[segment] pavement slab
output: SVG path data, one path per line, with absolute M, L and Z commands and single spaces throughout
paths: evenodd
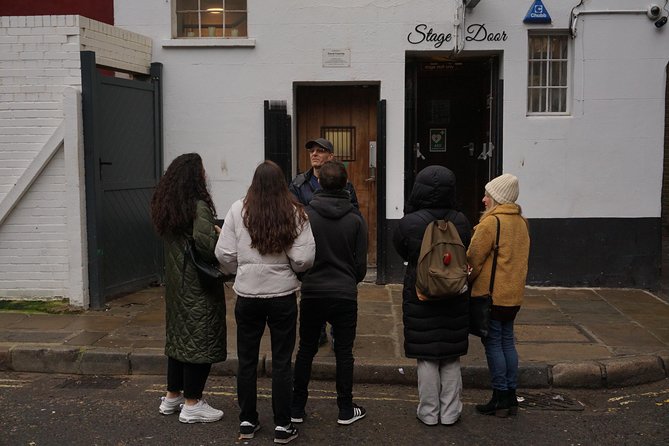
M 528 287 L 522 308 L 516 321 L 516 334 L 520 363 L 519 378 L 521 387 L 597 387 L 648 382 L 666 377 L 669 366 L 669 303 L 644 290 Z M 109 301 L 104 309 L 87 311 L 77 314 L 28 314 L 17 312 L 0 312 L 0 370 L 28 371 L 88 374 L 165 374 L 164 287 L 153 287 Z M 416 360 L 404 357 L 402 317 L 402 284 L 385 285 L 360 284 L 358 300 L 358 329 L 355 347 L 355 379 L 362 382 L 399 383 L 415 384 Z M 489 388 L 489 377 L 483 344 L 479 338 L 470 335 L 468 354 L 461 358 L 464 386 Z M 236 328 L 234 314 L 236 297 L 230 287 L 225 289 L 228 360 L 214 365 L 212 374 L 234 375 L 236 371 Z M 320 348 L 314 360 L 314 379 L 335 379 L 335 354 L 329 343 Z M 271 347 L 268 328 L 262 338 L 258 370 L 261 375 L 271 375 Z
M 515 324 L 514 331 L 518 342 L 562 343 L 563 342 L 572 342 L 589 343 L 593 340 L 585 335 L 577 326 L 569 325 L 529 325 Z

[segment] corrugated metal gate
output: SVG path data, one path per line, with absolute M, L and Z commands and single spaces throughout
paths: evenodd
M 160 177 L 162 162 L 162 107 L 160 87 L 162 64 L 151 64 L 151 75 L 143 79 L 132 80 L 102 75 L 97 69 L 94 52 L 81 52 L 86 182 L 86 199 L 90 302 L 93 308 L 101 308 L 108 297 L 140 289 L 161 279 L 163 268 L 162 243 L 153 230 L 149 212 L 152 193 Z

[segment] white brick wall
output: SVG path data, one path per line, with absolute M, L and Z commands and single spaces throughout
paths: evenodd
M 128 71 L 148 74 L 151 60 L 152 42 L 150 38 L 103 23 L 80 16 L 81 36 L 81 50 L 96 51 L 96 62 L 100 65 L 109 66 Z
M 68 242 L 66 234 L 65 181 L 64 151 L 60 149 L 55 155 L 29 190 L 0 227 L 0 295 L 4 297 L 46 297 L 67 296 L 68 280 Z
M 81 125 L 76 105 L 69 107 L 68 116 L 64 111 L 64 93 L 68 88 L 81 89 L 80 50 L 95 51 L 97 64 L 123 71 L 148 74 L 151 60 L 151 39 L 144 36 L 79 16 L 32 16 L 28 17 L 0 17 L 0 209 L 6 209 L 16 185 L 64 119 L 72 120 L 70 134 L 77 136 L 77 127 Z M 86 288 L 86 258 L 81 255 L 85 240 L 69 240 L 73 237 L 85 237 L 83 200 L 74 196 L 83 183 L 81 166 L 67 166 L 66 163 L 81 164 L 77 148 L 70 149 L 61 147 L 48 162 L 35 181 L 17 203 L 9 203 L 12 209 L 3 221 L 0 214 L 0 298 L 72 297 L 77 305 L 87 305 L 88 301 Z M 76 138 L 65 138 L 77 144 Z M 78 205 L 81 209 L 67 209 Z

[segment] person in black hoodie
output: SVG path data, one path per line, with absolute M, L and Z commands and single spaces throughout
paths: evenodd
M 393 236 L 393 243 L 396 250 L 407 263 L 403 288 L 404 349 L 407 357 L 417 359 L 417 374 L 419 397 L 417 418 L 426 425 L 452 425 L 459 419 L 462 408 L 461 396 L 462 382 L 459 358 L 468 352 L 469 292 L 457 297 L 442 300 L 424 301 L 419 300 L 416 293 L 416 268 L 423 236 L 427 225 L 434 220 L 445 219 L 453 222 L 466 249 L 471 239 L 471 226 L 465 215 L 453 210 L 455 203 L 455 176 L 452 171 L 442 166 L 428 166 L 419 172 L 404 211 L 405 215 L 399 222 Z
M 315 265 L 302 276 L 300 311 L 299 347 L 294 366 L 293 397 L 291 420 L 294 424 L 304 421 L 312 363 L 318 348 L 321 327 L 326 321 L 332 325 L 336 360 L 336 387 L 339 412 L 338 421 L 339 425 L 348 425 L 366 416 L 365 409 L 353 403 L 352 390 L 354 360 L 352 350 L 356 334 L 357 316 L 357 285 L 366 276 L 367 260 L 367 226 L 361 214 L 351 202 L 349 193 L 345 190 L 347 175 L 344 165 L 337 161 L 328 161 L 321 167 L 319 179 L 321 189 L 315 192 L 307 210 L 316 245 Z

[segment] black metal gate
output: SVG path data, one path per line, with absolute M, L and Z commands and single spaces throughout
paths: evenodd
M 285 101 L 272 101 L 264 100 L 264 121 L 265 155 L 265 159 L 274 161 L 280 166 L 283 171 L 287 181 L 290 183 L 292 176 L 291 141 L 291 116 L 287 114 L 287 107 Z
M 160 85 L 162 64 L 151 64 L 151 75 L 143 79 L 132 80 L 103 75 L 96 67 L 95 52 L 81 52 L 84 137 L 89 284 L 91 308 L 101 308 L 108 297 L 144 288 L 151 283 L 161 279 L 163 268 L 162 243 L 153 230 L 150 217 L 150 199 L 161 174 L 162 158 L 162 106 Z

